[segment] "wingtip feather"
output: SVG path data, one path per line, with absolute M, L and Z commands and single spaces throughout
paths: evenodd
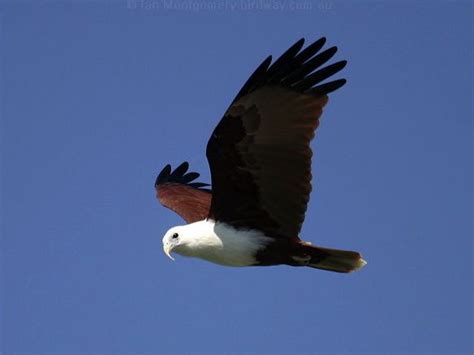
M 169 182 L 173 182 L 182 184 L 197 188 L 208 186 L 211 186 L 208 184 L 197 182 L 191 182 L 199 178 L 200 174 L 196 172 L 187 172 L 189 168 L 189 163 L 186 161 L 179 165 L 176 169 L 172 170 L 171 164 L 167 164 L 161 171 L 158 175 L 155 181 L 155 188 L 158 188 L 159 185 Z

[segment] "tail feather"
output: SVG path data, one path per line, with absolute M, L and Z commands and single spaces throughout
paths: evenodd
M 305 245 L 304 253 L 310 256 L 311 258 L 306 265 L 310 267 L 331 271 L 343 273 L 347 273 L 355 271 L 365 266 L 367 263 L 358 252 L 341 250 Z

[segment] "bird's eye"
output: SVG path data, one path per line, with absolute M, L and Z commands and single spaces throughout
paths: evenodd
M 172 235 L 172 239 L 174 239 L 178 238 L 178 233 L 175 233 Z

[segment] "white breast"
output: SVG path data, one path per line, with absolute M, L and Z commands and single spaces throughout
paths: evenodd
M 254 230 L 237 230 L 230 226 L 224 223 L 216 223 L 210 220 L 203 220 L 182 227 L 181 233 L 183 240 L 180 246 L 174 249 L 177 253 L 185 256 L 201 258 L 217 264 L 228 266 L 248 266 L 256 264 L 256 253 L 268 243 L 272 239 L 267 237 L 261 232 Z

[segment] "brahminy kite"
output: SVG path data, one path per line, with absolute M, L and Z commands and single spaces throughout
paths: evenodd
M 229 266 L 263 266 L 284 264 L 294 266 L 303 266 L 345 273 L 357 270 L 367 264 L 358 252 L 318 247 L 300 239 L 299 234 L 304 220 L 311 189 L 311 165 L 312 151 L 310 145 L 329 94 L 343 86 L 347 80 L 340 79 L 322 83 L 347 65 L 345 60 L 324 66 L 336 53 L 337 46 L 321 51 L 327 39 L 322 38 L 303 49 L 304 39 L 299 40 L 273 63 L 271 55 L 261 63 L 243 86 L 214 130 L 208 142 L 206 153 L 211 173 L 212 190 L 205 183 L 193 182 L 200 174 L 188 171 L 189 166 L 186 161 L 173 171 L 168 164 L 159 174 L 155 183 L 156 193 L 160 203 L 180 215 L 188 224 L 169 229 L 162 240 L 165 254 L 172 259 L 171 252 L 190 257 L 197 257 L 217 264 Z

